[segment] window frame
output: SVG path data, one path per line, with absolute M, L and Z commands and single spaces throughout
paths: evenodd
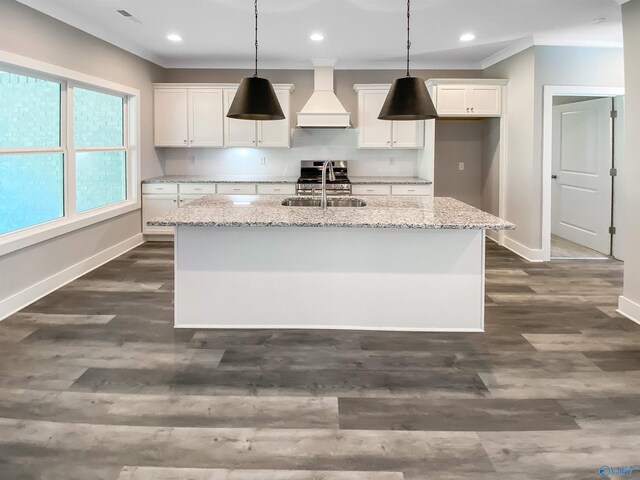
M 12 155 L 46 153 L 62 154 L 64 173 L 63 200 L 64 210 L 63 217 L 0 235 L 0 256 L 136 210 L 141 208 L 140 182 L 141 174 L 140 149 L 140 90 L 67 69 L 0 50 L 0 70 L 12 73 L 60 83 L 60 146 L 55 148 L 49 147 L 0 149 L 0 155 Z M 76 195 L 75 152 L 125 150 L 126 172 L 126 200 L 81 212 L 76 212 Z M 123 147 L 83 147 L 75 148 L 73 132 L 73 92 L 75 87 L 123 97 Z

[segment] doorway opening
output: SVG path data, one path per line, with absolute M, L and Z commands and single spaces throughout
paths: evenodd
M 546 260 L 559 259 L 623 259 L 624 253 L 620 234 L 623 228 L 622 181 L 623 166 L 622 149 L 624 130 L 624 92 L 620 88 L 568 87 L 545 87 L 543 178 L 543 252 Z

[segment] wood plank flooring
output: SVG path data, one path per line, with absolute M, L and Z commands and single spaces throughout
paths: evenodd
M 56 480 L 238 480 L 597 479 L 600 466 L 640 466 L 640 327 L 614 312 L 622 284 L 622 264 L 614 261 L 564 261 L 533 265 L 490 242 L 487 247 L 487 307 L 486 334 L 313 331 L 174 330 L 172 326 L 173 279 L 171 243 L 147 243 L 46 297 L 0 323 L 0 478 Z

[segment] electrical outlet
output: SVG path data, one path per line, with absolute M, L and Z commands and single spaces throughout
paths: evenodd
M 266 165 L 266 158 L 267 157 L 264 156 L 260 157 L 260 165 Z
M 395 164 L 395 159 L 394 157 L 390 157 L 389 160 L 389 165 L 392 166 Z
M 465 169 L 465 164 L 464 162 L 460 162 L 459 161 L 458 166 L 459 171 L 464 171 Z

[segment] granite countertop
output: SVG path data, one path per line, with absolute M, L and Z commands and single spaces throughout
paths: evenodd
M 158 177 L 150 178 L 142 181 L 143 184 L 164 183 L 249 183 L 278 184 L 289 183 L 296 184 L 299 177 L 287 176 L 280 177 L 276 176 L 251 176 L 237 175 L 215 176 L 191 176 L 170 175 Z
M 348 176 L 352 184 L 390 184 L 403 185 L 401 184 L 410 185 L 429 185 L 433 183 L 428 180 L 418 177 L 394 176 Z
M 358 208 L 340 207 L 330 207 L 326 212 L 317 207 L 288 207 L 280 205 L 287 196 L 264 196 L 256 195 L 226 196 L 217 195 L 204 197 L 147 223 L 151 226 L 186 226 L 201 227 L 221 226 L 244 227 L 334 227 L 379 228 L 450 229 L 479 230 L 514 230 L 515 225 L 451 198 L 443 197 L 379 197 L 366 199 L 367 206 Z
M 170 175 L 166 176 L 156 177 L 143 180 L 142 184 L 173 183 L 252 183 L 275 184 L 296 184 L 299 177 L 287 176 L 280 177 L 274 176 L 248 176 L 238 175 L 216 176 L 191 176 Z M 410 185 L 429 184 L 433 182 L 417 177 L 385 176 L 348 176 L 353 184 L 405 184 Z

